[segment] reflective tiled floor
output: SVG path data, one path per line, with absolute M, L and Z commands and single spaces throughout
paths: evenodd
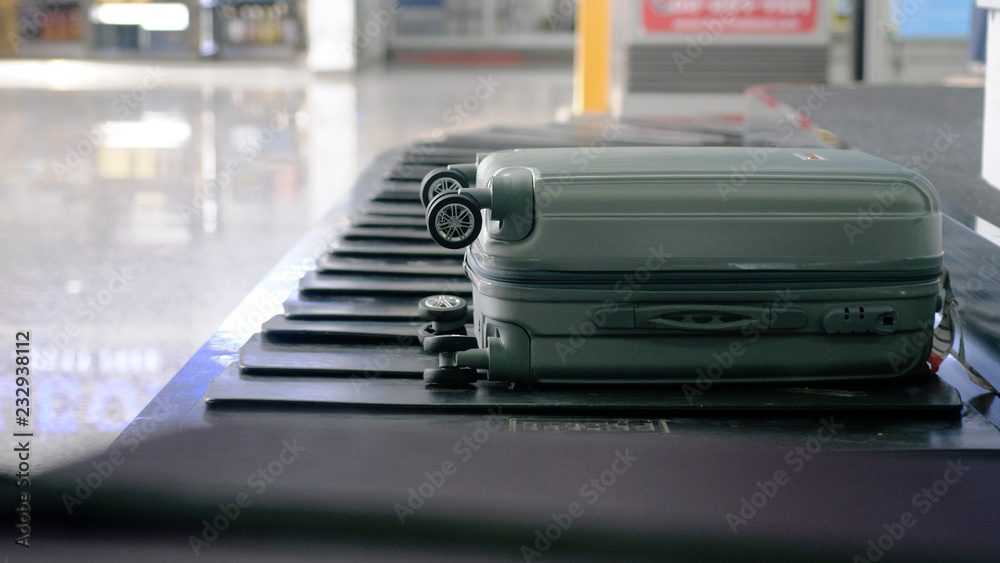
M 16 332 L 31 332 L 30 429 L 34 434 L 31 469 L 44 470 L 105 447 L 216 329 L 264 275 L 313 223 L 345 195 L 360 169 L 378 152 L 420 137 L 493 123 L 545 123 L 571 101 L 570 69 L 368 71 L 355 76 L 314 77 L 294 67 L 255 68 L 247 65 L 180 66 L 59 61 L 0 63 L 0 210 L 0 287 L 4 304 L 0 332 L 13 362 Z M 16 425 L 13 380 L 6 377 L 0 407 L 0 444 L 6 452 Z M 13 467 L 12 456 L 0 456 L 0 471 Z

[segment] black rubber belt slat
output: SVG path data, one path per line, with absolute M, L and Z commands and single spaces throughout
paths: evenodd
M 387 181 L 402 182 L 419 182 L 425 175 L 439 166 L 423 164 L 408 164 L 397 165 L 387 172 L 385 177 Z
M 453 260 L 421 260 L 348 258 L 325 255 L 317 260 L 317 271 L 321 273 L 341 273 L 422 276 L 463 276 L 464 272 L 461 259 L 457 257 Z
M 391 191 L 387 190 L 378 193 L 373 196 L 372 201 L 379 202 L 384 202 L 391 203 L 395 202 L 420 203 L 419 194 L 417 191 L 407 192 L 409 191 Z
M 444 139 L 443 143 L 465 143 L 478 146 L 478 152 L 490 152 L 514 149 L 572 147 L 591 146 L 595 141 L 593 128 L 575 134 L 571 131 L 563 131 L 549 130 L 543 132 L 533 131 L 531 137 L 523 134 L 527 131 L 510 128 L 506 128 L 481 136 L 472 134 L 458 137 Z M 623 130 L 617 133 L 617 137 L 610 141 L 606 141 L 607 146 L 647 146 L 651 144 L 648 135 L 636 135 L 629 131 Z M 672 143 L 660 143 L 655 144 L 662 145 L 668 145 Z
M 350 227 L 341 234 L 343 240 L 378 240 L 404 242 L 423 241 L 432 241 L 431 237 L 426 228 L 422 230 L 414 229 L 380 228 L 354 227 Z
M 272 343 L 263 340 L 260 334 L 254 334 L 239 352 L 241 372 L 250 375 L 303 375 L 336 376 L 355 378 L 359 381 L 380 377 L 403 378 L 421 378 L 424 369 L 438 366 L 438 357 L 424 353 L 420 347 L 379 344 L 365 345 L 306 344 Z
M 414 181 L 383 180 L 375 184 L 371 189 L 371 193 L 376 195 L 385 192 L 419 193 L 420 186 L 419 181 L 422 177 Z
M 654 130 L 633 126 L 625 128 L 610 145 L 627 146 L 643 146 L 647 145 L 670 146 L 739 146 L 742 136 L 735 140 L 720 134 L 679 130 L 668 130 L 664 129 Z M 586 125 L 578 124 L 573 125 L 565 124 L 554 125 L 555 128 L 563 128 L 567 131 L 576 133 L 587 139 L 600 139 L 607 131 L 607 125 L 602 123 L 594 123 Z
M 725 122 L 693 119 L 685 123 L 658 121 L 654 119 L 646 120 L 622 116 L 621 122 L 637 126 L 646 129 L 687 132 L 709 135 L 721 135 L 727 138 L 727 142 L 733 142 L 738 143 L 742 142 L 743 132 L 743 126 Z
M 322 294 L 342 295 L 349 294 L 376 295 L 381 294 L 412 295 L 417 297 L 442 293 L 464 296 L 471 295 L 472 286 L 468 278 L 444 277 L 359 276 L 325 275 L 318 275 L 314 272 L 309 272 L 299 281 L 299 291 L 301 295 Z
M 419 202 L 420 178 L 411 182 L 387 181 L 381 182 L 372 188 L 371 195 L 372 201 L 400 201 L 407 202 L 414 201 Z
M 478 147 L 441 147 L 432 142 L 424 142 L 416 141 L 399 156 L 400 162 L 409 162 L 429 164 L 433 162 L 443 162 L 450 164 L 457 162 L 473 162 L 477 152 L 481 152 Z
M 449 249 L 433 244 L 394 244 L 381 242 L 363 241 L 341 241 L 330 248 L 329 253 L 335 256 L 352 256 L 356 257 L 385 256 L 416 258 L 451 258 L 464 256 L 464 249 Z
M 549 138 L 536 138 L 531 140 L 513 135 L 499 135 L 495 136 L 489 135 L 480 136 L 476 135 L 470 135 L 461 137 L 447 138 L 440 143 L 442 147 L 450 148 L 475 146 L 478 152 L 492 152 L 517 148 L 553 148 L 581 146 L 593 142 L 593 138 L 585 140 L 566 136 Z M 607 143 L 611 145 L 616 143 Z
M 418 217 L 423 218 L 425 215 L 425 209 L 419 201 L 414 202 L 368 202 L 359 206 L 358 210 L 358 214 L 393 217 Z
M 407 321 L 418 317 L 417 299 L 410 296 L 389 296 L 381 295 L 377 297 L 354 295 L 337 296 L 333 299 L 315 299 L 294 295 L 283 303 L 286 318 L 294 319 L 366 320 L 386 320 Z M 471 302 L 469 306 L 471 312 Z
M 385 321 L 366 321 L 302 320 L 288 319 L 280 315 L 272 318 L 264 323 L 261 332 L 267 340 L 300 340 L 336 342 L 340 340 L 365 340 L 415 346 L 419 344 L 417 337 L 419 327 L 425 322 L 417 318 L 415 322 Z
M 363 214 L 351 217 L 351 225 L 364 228 L 405 228 L 422 229 L 426 231 L 426 221 L 424 216 L 390 216 Z
M 445 167 L 452 164 L 467 162 L 471 163 L 475 162 L 476 156 L 476 152 L 469 152 L 461 153 L 454 151 L 449 153 L 431 154 L 422 154 L 418 152 L 409 152 L 403 155 L 399 161 L 393 166 L 407 170 L 407 166 L 416 166 L 420 165 L 434 168 Z

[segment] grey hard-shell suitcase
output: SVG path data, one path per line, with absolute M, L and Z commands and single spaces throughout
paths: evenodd
M 453 249 L 466 246 L 465 269 L 473 284 L 475 338 L 442 335 L 424 340 L 426 350 L 441 353 L 441 368 L 424 375 L 429 382 L 474 381 L 477 368 L 487 370 L 488 379 L 520 383 L 710 383 L 716 381 L 771 382 L 894 378 L 922 371 L 929 354 L 942 265 L 940 202 L 930 182 L 911 170 L 856 151 L 759 148 L 640 148 L 512 150 L 483 155 L 471 174 L 476 186 L 435 194 L 426 211 L 428 229 L 436 242 Z M 441 314 L 462 317 L 459 300 L 442 298 L 421 303 L 425 311 L 439 306 Z

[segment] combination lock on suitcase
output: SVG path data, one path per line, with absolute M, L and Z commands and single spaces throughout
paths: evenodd
M 570 148 L 503 151 L 480 156 L 478 166 L 462 165 L 469 187 L 445 186 L 427 197 L 426 221 L 433 240 L 448 248 L 466 248 L 465 269 L 473 284 L 475 336 L 441 335 L 425 339 L 425 349 L 441 354 L 441 367 L 424 375 L 429 382 L 452 383 L 475 380 L 479 370 L 487 370 L 487 379 L 524 384 L 575 383 L 687 383 L 705 380 L 776 382 L 898 378 L 922 371 L 929 355 L 942 266 L 940 202 L 932 185 L 918 173 L 855 151 L 799 149 L 611 147 L 598 154 Z M 424 303 L 421 308 L 433 319 L 434 306 Z M 461 308 L 453 299 L 440 302 Z

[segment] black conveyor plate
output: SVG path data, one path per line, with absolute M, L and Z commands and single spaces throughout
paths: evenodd
M 370 274 L 382 275 L 403 274 L 415 276 L 464 276 L 464 271 L 461 259 L 411 260 L 382 258 L 378 259 L 368 258 L 334 257 L 325 255 L 317 260 L 317 271 L 321 273 Z
M 814 385 L 810 388 L 718 385 L 710 392 L 688 399 L 682 386 L 580 387 L 563 387 L 551 389 L 512 390 L 503 384 L 482 381 L 461 389 L 444 389 L 425 385 L 421 380 L 409 381 L 379 379 L 374 371 L 348 381 L 332 378 L 285 378 L 275 381 L 268 377 L 242 377 L 234 363 L 213 380 L 206 397 L 210 401 L 230 400 L 320 403 L 344 406 L 365 406 L 378 409 L 420 408 L 432 410 L 478 410 L 501 409 L 505 412 L 538 412 L 547 414 L 597 412 L 625 416 L 653 412 L 667 413 L 712 411 L 749 411 L 783 413 L 803 413 L 849 411 L 901 416 L 908 411 L 917 413 L 921 416 L 956 415 L 963 406 L 956 390 L 937 378 L 915 385 L 868 386 L 852 389 Z M 340 360 L 340 353 L 318 360 L 301 355 L 310 366 L 321 362 L 325 367 L 312 369 L 316 374 L 335 364 L 338 371 L 353 363 Z M 394 357 L 393 369 L 402 369 L 415 358 Z M 746 400 L 751 392 L 754 400 Z
M 358 257 L 381 256 L 419 258 L 461 258 L 464 254 L 464 249 L 447 249 L 430 242 L 423 244 L 414 243 L 408 244 L 362 241 L 342 241 L 331 247 L 330 254 L 338 256 L 351 256 Z
M 408 321 L 418 317 L 417 301 L 411 297 L 401 296 L 365 296 L 343 295 L 330 299 L 314 300 L 293 296 L 283 304 L 286 317 L 292 319 L 369 320 L 383 320 Z
M 425 296 L 437 293 L 451 293 L 457 295 L 471 295 L 471 283 L 467 278 L 449 277 L 434 278 L 427 276 L 407 278 L 399 276 L 338 276 L 318 274 L 309 271 L 300 281 L 299 289 L 301 294 L 357 294 L 372 295 L 385 293 L 389 294 Z
M 386 377 L 421 378 L 424 369 L 438 366 L 438 358 L 425 354 L 420 347 L 401 344 L 326 344 L 272 343 L 262 339 L 261 334 L 255 334 L 239 351 L 239 364 L 245 374 L 338 376 L 359 378 Z

